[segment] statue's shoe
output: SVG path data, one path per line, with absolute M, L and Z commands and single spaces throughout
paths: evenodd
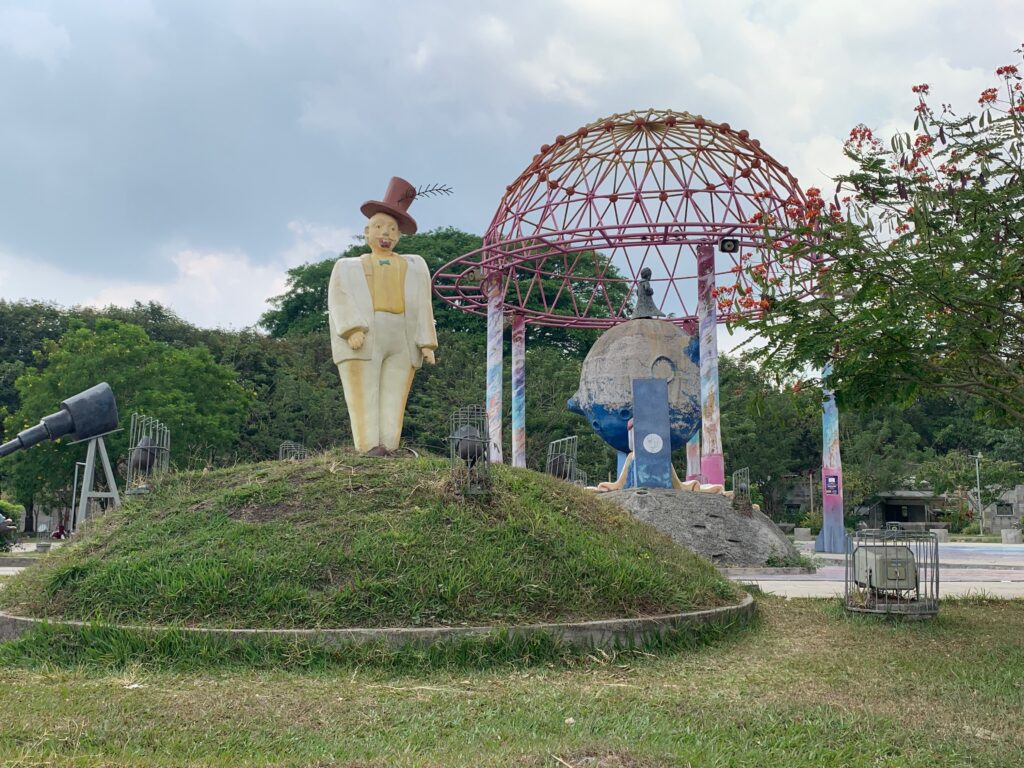
M 365 453 L 364 456 L 371 457 L 386 457 L 390 455 L 388 449 L 381 445 L 378 445 Z

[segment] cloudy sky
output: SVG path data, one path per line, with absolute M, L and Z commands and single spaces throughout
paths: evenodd
M 449 225 L 482 234 L 506 185 L 520 173 L 541 144 L 605 115 L 649 106 L 699 113 L 747 130 L 809 186 L 842 168 L 841 141 L 856 122 L 883 132 L 910 128 L 915 101 L 910 84 L 929 82 L 934 100 L 969 110 L 997 66 L 1012 61 L 1024 34 L 1020 0 L 791 1 L 787 0 L 555 0 L 398 2 L 221 0 L 0 2 L 0 297 L 98 305 L 157 299 L 199 325 L 241 327 L 255 322 L 269 297 L 283 291 L 286 268 L 338 253 L 362 230 L 361 201 L 381 196 L 390 175 L 452 185 L 454 197 L 416 203 L 420 230 Z

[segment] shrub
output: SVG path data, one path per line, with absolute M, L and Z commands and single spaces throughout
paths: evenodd
M 16 527 L 21 520 L 24 513 L 24 508 L 20 505 L 0 499 L 0 518 L 9 518 L 13 520 Z M 16 535 L 14 532 L 9 533 L 0 534 L 0 551 L 9 551 L 13 545 Z
M 943 521 L 948 522 L 949 533 L 967 533 L 966 528 L 972 524 L 973 518 L 973 512 L 967 508 L 966 504 L 962 504 L 957 507 L 949 509 L 940 516 Z
M 817 509 L 812 512 L 809 512 L 801 518 L 799 527 L 810 528 L 812 535 L 817 535 L 820 531 L 823 525 L 823 517 L 820 509 Z

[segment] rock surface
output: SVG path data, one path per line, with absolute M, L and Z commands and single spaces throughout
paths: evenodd
M 799 557 L 791 542 L 767 516 L 759 512 L 742 513 L 734 509 L 731 501 L 720 495 L 668 489 L 646 489 L 640 488 L 603 493 L 601 497 L 616 503 L 635 518 L 652 525 L 681 545 L 707 558 L 717 565 L 744 566 L 762 566 L 773 555 L 778 558 Z

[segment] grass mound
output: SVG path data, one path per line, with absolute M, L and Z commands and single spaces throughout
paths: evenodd
M 0 608 L 21 615 L 111 623 L 230 627 L 325 628 L 529 623 L 653 615 L 738 603 L 742 594 L 708 564 L 607 503 L 565 483 L 531 471 L 496 466 L 492 494 L 463 500 L 448 488 L 446 462 L 437 459 L 381 460 L 330 452 L 302 462 L 267 462 L 202 473 L 182 473 L 164 480 L 153 493 L 94 519 L 82 537 L 9 582 L 0 593 Z

